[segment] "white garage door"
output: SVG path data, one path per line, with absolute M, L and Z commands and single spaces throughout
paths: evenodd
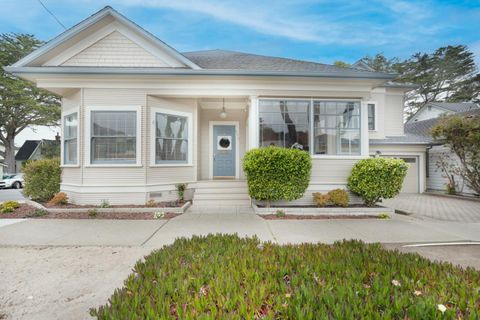
M 399 158 L 403 160 L 408 164 L 409 164 L 409 168 L 406 177 L 405 177 L 401 191 L 401 193 L 419 193 L 419 174 L 418 159 L 417 157 L 397 156 L 391 156 L 394 158 Z

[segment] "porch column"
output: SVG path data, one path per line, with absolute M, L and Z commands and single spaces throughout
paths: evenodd
M 247 150 L 258 147 L 259 141 L 259 129 L 258 106 L 258 96 L 249 96 L 248 119 L 248 141 Z

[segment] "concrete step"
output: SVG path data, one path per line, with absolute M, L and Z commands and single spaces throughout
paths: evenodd
M 195 190 L 195 194 L 244 194 L 248 194 L 248 189 L 245 187 L 238 187 L 218 188 L 209 188 L 211 187 L 205 188 L 198 188 L 198 186 Z
M 247 184 L 245 180 L 203 180 L 201 181 L 197 181 L 196 184 L 196 189 L 209 188 L 239 188 L 244 187 L 242 188 L 247 188 Z
M 210 207 L 232 206 L 250 206 L 251 204 L 250 200 L 240 199 L 224 199 L 220 200 L 216 199 L 217 200 L 205 199 L 193 199 L 193 205 L 197 207 L 201 206 Z
M 243 200 L 250 200 L 249 194 L 245 193 L 233 193 L 229 192 L 221 193 L 199 193 L 195 192 L 193 199 L 196 200 L 220 200 L 218 201 L 232 199 L 232 200 L 236 199 Z

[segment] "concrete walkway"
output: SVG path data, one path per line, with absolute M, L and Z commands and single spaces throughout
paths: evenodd
M 395 198 L 384 201 L 384 205 L 410 213 L 417 218 L 422 219 L 430 219 L 446 221 L 467 222 L 480 222 L 480 201 L 465 199 L 461 199 L 429 194 L 401 194 Z

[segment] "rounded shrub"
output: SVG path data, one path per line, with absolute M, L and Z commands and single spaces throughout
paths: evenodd
M 372 206 L 384 199 L 392 198 L 399 194 L 402 187 L 403 181 L 407 173 L 408 165 L 402 159 L 386 158 L 371 158 L 361 160 L 355 164 L 349 177 L 347 185 L 350 191 L 359 196 L 364 200 L 365 205 Z
M 281 200 L 286 200 L 291 201 L 302 197 L 309 184 L 312 164 L 310 154 L 304 151 L 296 149 L 289 149 L 270 146 L 264 148 L 252 149 L 245 154 L 243 161 L 243 168 L 246 174 L 248 185 L 249 194 L 253 199 L 260 200 L 265 200 L 268 204 L 272 201 Z
M 33 200 L 36 201 L 46 202 L 53 198 L 60 190 L 61 172 L 60 163 L 59 159 L 45 159 L 41 160 L 30 161 L 23 169 L 24 177 L 24 194 Z

